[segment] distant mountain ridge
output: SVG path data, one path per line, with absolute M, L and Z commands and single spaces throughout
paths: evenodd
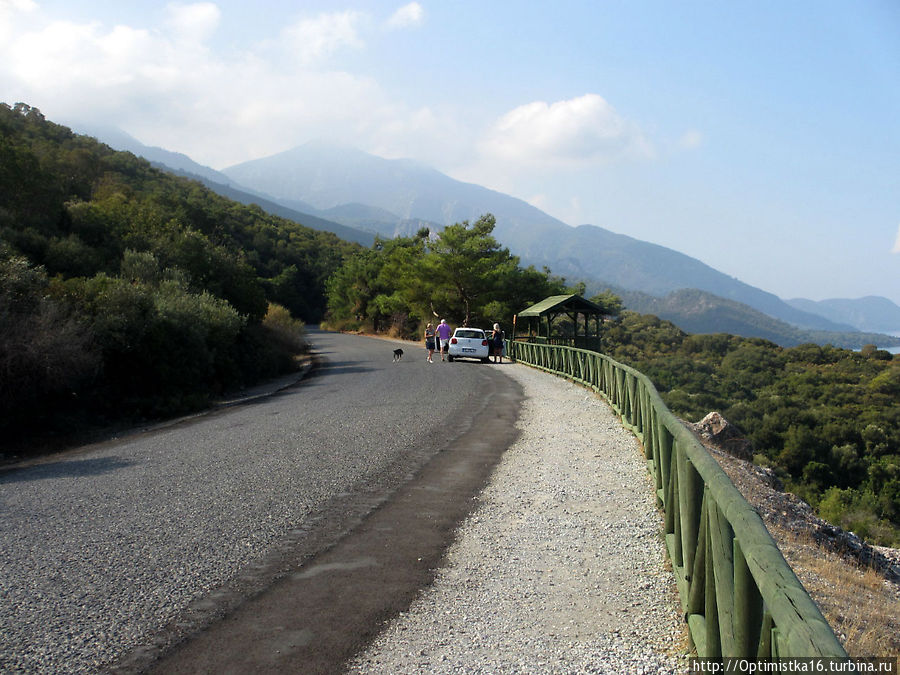
M 860 313 L 833 310 L 827 303 L 848 303 L 851 308 L 856 301 L 823 301 L 826 305 L 800 299 L 784 302 L 776 296 L 734 279 L 685 254 L 588 224 L 572 228 L 524 201 L 477 185 L 460 182 L 411 160 L 387 160 L 350 148 L 312 143 L 270 157 L 240 164 L 220 172 L 198 164 L 185 155 L 143 145 L 126 134 L 100 130 L 84 131 L 117 149 L 129 150 L 167 169 L 198 180 L 220 194 L 243 203 L 256 203 L 266 211 L 368 246 L 373 242 L 376 233 L 386 237 L 412 234 L 422 227 L 434 229 L 465 220 L 473 221 L 488 211 L 497 217 L 496 237 L 526 264 L 545 266 L 573 281 L 585 280 L 591 293 L 610 287 L 623 295 L 629 308 L 662 316 L 691 332 L 732 332 L 739 335 L 765 337 L 785 346 L 806 340 L 853 346 L 861 339 L 861 333 L 848 340 L 845 335 L 855 331 Z M 878 298 L 877 308 L 862 313 L 868 318 L 875 312 L 889 321 L 879 332 L 900 332 L 900 308 L 886 299 Z M 900 342 L 876 339 L 878 346 L 897 346 Z M 699 294 L 686 293 L 686 289 L 698 289 Z
M 672 292 L 661 298 L 635 291 L 615 289 L 628 309 L 639 313 L 652 314 L 672 322 L 688 333 L 725 333 L 763 338 L 786 347 L 807 343 L 829 343 L 852 349 L 860 349 L 869 343 L 881 347 L 897 346 L 887 336 L 873 332 L 861 332 L 851 328 L 846 331 L 819 331 L 800 328 L 774 318 L 749 306 L 696 289 L 684 289 Z
M 730 277 L 697 260 L 679 252 L 590 225 L 573 228 L 521 200 L 480 186 L 459 181 L 410 160 L 386 160 L 355 149 L 314 142 L 268 157 L 226 168 L 223 172 L 236 182 L 272 195 L 280 201 L 297 200 L 328 211 L 330 216 L 341 222 L 340 206 L 348 204 L 366 204 L 380 214 L 370 219 L 361 211 L 351 223 L 357 227 L 371 227 L 388 236 L 393 236 L 395 224 L 385 221 L 384 212 L 394 214 L 398 220 L 419 218 L 443 226 L 465 220 L 474 220 L 488 211 L 497 217 L 496 237 L 527 264 L 546 266 L 572 280 L 586 280 L 590 286 L 610 285 L 660 296 L 685 288 L 696 288 L 749 306 L 780 320 L 808 330 L 852 331 L 855 327 L 788 304 L 778 297 Z
M 887 298 L 876 296 L 867 296 L 859 299 L 828 299 L 820 301 L 815 301 L 803 299 L 793 299 L 787 300 L 788 304 L 807 312 L 813 312 L 835 321 L 850 324 L 865 331 L 900 333 L 900 308 Z
M 520 229 L 536 225 L 566 231 L 569 226 L 521 200 L 481 186 L 455 180 L 431 168 L 410 160 L 387 160 L 355 149 L 318 142 L 312 142 L 278 154 L 227 168 L 222 172 L 237 183 L 268 194 L 281 201 L 297 200 L 323 210 L 350 204 L 362 204 L 392 214 L 399 220 L 419 219 L 443 226 L 467 220 L 472 221 L 489 212 L 498 217 L 498 229 L 506 224 Z
M 266 194 L 250 190 L 237 184 L 225 174 L 196 162 L 186 155 L 157 147 L 147 146 L 128 134 L 117 129 L 76 123 L 71 126 L 76 132 L 91 136 L 117 150 L 128 151 L 149 161 L 155 166 L 190 179 L 197 180 L 218 194 L 243 204 L 256 204 L 268 212 L 320 231 L 329 231 L 346 240 L 369 246 L 375 241 L 375 231 L 356 228 L 352 225 L 334 221 L 324 215 L 306 211 L 303 204 L 294 205 L 277 202 Z M 317 211 L 311 207 L 309 211 Z

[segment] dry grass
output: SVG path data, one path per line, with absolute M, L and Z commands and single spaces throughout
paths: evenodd
M 794 496 L 777 490 L 760 479 L 758 470 L 752 464 L 710 448 L 711 452 L 748 502 L 756 508 L 783 555 L 834 631 L 843 646 L 851 657 L 900 657 L 900 584 L 887 581 L 870 567 L 862 566 L 854 559 L 822 546 L 813 538 L 814 516 L 809 508 Z
M 858 560 L 817 542 L 813 534 L 822 523 L 807 505 L 795 496 L 775 488 L 765 471 L 716 447 L 698 436 L 744 497 L 758 512 L 784 557 L 830 625 L 844 648 L 851 657 L 900 657 L 900 583 L 888 581 L 869 566 L 859 564 Z
M 849 654 L 856 657 L 887 656 L 900 657 L 900 587 L 885 580 L 872 569 L 858 565 L 838 554 L 824 549 L 809 535 L 769 523 L 767 525 L 783 554 L 834 630 Z

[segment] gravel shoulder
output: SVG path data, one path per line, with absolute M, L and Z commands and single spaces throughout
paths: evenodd
M 433 584 L 421 592 L 408 611 L 389 623 L 367 650 L 357 656 L 348 668 L 354 673 L 677 673 L 687 644 L 672 575 L 665 562 L 661 516 L 655 507 L 649 478 L 638 443 L 604 401 L 590 391 L 524 365 L 502 365 L 502 369 L 524 388 L 525 398 L 517 424 L 521 436 L 506 453 L 479 497 L 477 507 L 461 526 Z

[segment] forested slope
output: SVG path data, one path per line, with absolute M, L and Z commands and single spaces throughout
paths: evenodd
M 745 433 L 752 444 L 756 463 L 774 467 L 789 489 L 807 500 L 824 518 L 879 544 L 900 546 L 900 398 L 900 357 L 869 346 L 859 352 L 809 343 L 785 349 L 767 340 L 722 334 L 688 335 L 672 324 L 654 316 L 625 312 L 619 320 L 605 324 L 604 352 L 648 375 L 670 409 L 682 418 L 695 422 L 711 411 L 718 411 Z
M 0 104 L 0 432 L 5 435 L 90 419 L 101 423 L 131 416 L 170 414 L 202 406 L 214 394 L 290 368 L 298 348 L 297 319 L 314 322 L 325 316 L 333 327 L 391 332 L 402 337 L 420 336 L 425 322 L 439 318 L 486 327 L 498 321 L 509 333 L 513 314 L 549 295 L 579 291 L 548 271 L 526 267 L 494 238 L 495 218 L 489 214 L 433 232 L 377 241 L 367 249 L 213 194 L 200 184 L 161 172 L 128 153 L 121 153 L 45 120 L 38 111 L 20 104 L 13 108 Z M 774 466 L 786 482 L 830 520 L 884 545 L 900 542 L 900 358 L 870 345 L 858 352 L 812 344 L 784 348 L 766 340 L 722 334 L 690 335 L 654 316 L 626 312 L 604 327 L 604 351 L 649 375 L 674 413 L 693 421 L 716 409 L 748 434 L 759 462 Z M 616 316 L 621 300 L 609 293 L 592 299 Z
M 0 430 L 9 433 L 72 414 L 78 416 L 167 414 L 199 407 L 213 394 L 283 371 L 292 365 L 300 321 L 319 321 L 325 310 L 325 281 L 357 245 L 217 196 L 200 184 L 162 172 L 129 153 L 118 152 L 45 119 L 39 111 L 23 104 L 1 105 L 0 110 L 0 405 Z

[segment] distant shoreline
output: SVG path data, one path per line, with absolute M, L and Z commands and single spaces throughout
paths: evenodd
M 890 347 L 885 350 L 893 354 L 900 354 L 900 347 Z M 893 333 L 888 333 L 889 335 L 900 338 L 900 332 L 891 332 Z

